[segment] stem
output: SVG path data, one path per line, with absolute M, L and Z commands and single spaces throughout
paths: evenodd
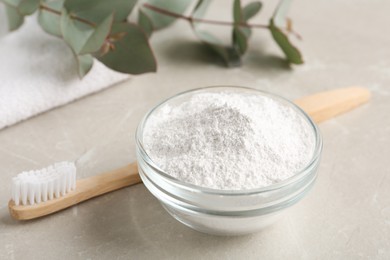
M 224 21 L 212 20 L 196 18 L 189 16 L 182 15 L 174 12 L 151 5 L 147 3 L 144 3 L 143 6 L 144 7 L 151 10 L 156 12 L 162 14 L 191 22 L 196 22 L 208 24 L 220 25 L 227 26 L 231 26 L 238 25 L 242 27 L 255 28 L 269 29 L 269 25 L 257 24 L 237 23 L 230 22 Z
M 237 25 L 241 27 L 254 28 L 269 29 L 269 25 L 259 24 L 237 23 L 230 22 L 224 21 L 213 20 L 194 18 L 190 16 L 187 16 L 180 14 L 164 9 L 151 5 L 145 2 L 142 6 L 158 13 L 173 17 L 179 19 L 185 20 L 189 22 L 196 22 L 208 24 L 218 25 L 229 26 L 233 26 Z M 287 30 L 286 28 L 280 28 L 283 29 L 288 33 L 290 33 L 300 40 L 302 40 L 302 39 L 301 35 L 296 32 L 291 30 Z
M 143 6 L 144 7 L 151 10 L 156 12 L 162 14 L 179 19 L 185 20 L 189 22 L 196 22 L 208 24 L 228 26 L 233 26 L 237 25 L 241 27 L 254 28 L 269 29 L 269 25 L 259 24 L 236 23 L 224 21 L 212 20 L 196 18 L 190 17 L 192 16 L 187 16 L 180 14 L 161 8 L 151 5 L 147 3 L 144 3 Z M 97 27 L 96 23 L 90 21 L 72 14 L 69 15 L 73 19 L 88 25 L 92 27 Z M 41 9 L 52 13 L 57 15 L 61 15 L 61 12 L 42 4 L 39 5 Z M 296 37 L 301 40 L 302 38 L 297 32 L 293 31 L 288 31 L 286 32 L 292 34 Z
M 299 33 L 292 30 L 286 32 L 289 33 L 290 33 L 295 36 L 298 40 L 302 40 L 303 39 L 301 35 Z
M 96 27 L 97 25 L 95 23 L 85 19 L 72 14 L 70 14 L 70 17 L 73 19 L 88 25 L 92 27 Z M 39 5 L 40 9 L 50 12 L 57 15 L 61 15 L 61 12 L 57 10 L 51 8 L 45 5 L 41 4 Z

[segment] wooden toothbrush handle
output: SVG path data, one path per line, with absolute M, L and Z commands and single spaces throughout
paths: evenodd
M 32 219 L 50 214 L 95 197 L 115 190 L 141 182 L 140 176 L 138 174 L 137 164 L 136 162 L 119 169 L 95 176 L 83 179 L 77 180 L 76 189 L 65 195 L 55 199 L 37 204 L 24 206 L 22 205 L 16 206 L 12 200 L 9 203 L 9 210 L 12 217 L 18 220 L 25 220 Z
M 338 115 L 346 112 L 362 104 L 367 103 L 371 96 L 371 92 L 367 89 L 362 87 L 347 87 L 319 93 L 301 98 L 294 101 L 297 105 L 303 109 L 306 113 L 310 115 L 315 122 L 318 123 L 334 117 Z

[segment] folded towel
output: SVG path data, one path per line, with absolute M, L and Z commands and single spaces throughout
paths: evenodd
M 96 92 L 128 78 L 128 75 L 112 71 L 96 60 L 90 72 L 81 81 L 77 74 L 76 62 L 70 50 L 62 40 L 44 33 L 37 23 L 35 16 L 27 18 L 24 25 L 18 30 L 0 38 L 0 129 L 11 125 L 35 115 L 70 102 L 86 95 Z

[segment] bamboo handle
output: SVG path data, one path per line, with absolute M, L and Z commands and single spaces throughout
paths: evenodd
M 76 190 L 56 199 L 44 202 L 34 205 L 23 206 L 23 205 L 16 206 L 13 201 L 9 201 L 9 209 L 10 213 L 15 219 L 22 220 L 26 220 L 48 215 L 97 196 L 125 187 L 141 182 L 136 163 L 133 163 L 122 168 L 96 176 L 84 179 L 78 180 L 76 186 Z M 360 87 L 348 87 L 320 93 L 298 99 L 294 102 L 310 115 L 314 121 L 318 123 L 350 110 L 368 101 L 371 95 L 367 89 Z
M 370 91 L 368 89 L 361 87 L 349 87 L 323 92 L 308 96 L 295 100 L 295 103 L 303 109 L 306 113 L 310 115 L 313 120 L 317 123 L 319 123 L 351 110 L 356 107 L 365 103 L 370 99 L 371 95 Z
M 122 168 L 99 175 L 83 179 L 77 180 L 76 186 L 75 190 L 65 195 L 58 198 L 37 204 L 24 206 L 22 205 L 16 206 L 12 200 L 9 203 L 9 210 L 12 217 L 18 220 L 27 220 L 47 215 L 56 212 L 100 195 L 125 187 L 141 182 L 141 180 L 138 174 L 137 163 L 132 163 Z

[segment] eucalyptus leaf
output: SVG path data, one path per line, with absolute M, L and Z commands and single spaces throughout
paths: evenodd
M 260 11 L 262 7 L 262 3 L 260 2 L 252 2 L 248 4 L 242 9 L 242 11 L 244 20 L 247 21 L 253 17 Z
M 43 30 L 52 35 L 60 37 L 62 36 L 60 21 L 60 16 L 58 15 L 43 9 L 40 9 L 38 15 L 38 21 Z M 56 10 L 60 12 L 63 7 L 64 0 L 58 0 L 56 1 L 43 1 L 42 3 L 46 6 L 52 9 Z
M 170 11 L 179 14 L 183 14 L 189 6 L 191 4 L 192 0 L 146 0 L 145 3 L 147 3 L 156 7 Z M 152 22 L 154 30 L 158 30 L 168 26 L 174 22 L 176 18 L 168 16 L 146 8 L 142 8 L 142 9 Z
M 234 46 L 238 49 L 241 55 L 245 53 L 247 49 L 248 45 L 248 36 L 243 32 L 243 28 L 235 27 L 233 30 L 233 42 Z
M 70 47 L 73 53 L 77 60 L 78 68 L 78 73 L 80 77 L 82 77 L 89 72 L 92 67 L 93 63 L 93 57 L 89 54 L 84 55 L 80 55 L 81 50 L 89 38 L 93 34 L 93 30 L 84 31 L 79 28 L 75 25 L 73 20 L 64 8 L 61 14 L 61 28 L 62 36 L 65 41 Z
M 200 40 L 216 53 L 220 56 L 228 67 L 236 67 L 241 65 L 241 61 L 240 56 L 236 49 L 231 47 L 225 46 L 220 42 L 220 40 L 208 32 L 206 31 L 199 30 L 195 30 L 195 33 Z
M 235 48 L 224 46 L 220 42 L 220 41 L 207 31 L 197 31 L 196 33 L 199 38 L 211 49 L 221 57 L 228 67 L 236 67 L 241 65 L 241 59 L 239 54 Z
M 65 41 L 71 48 L 76 55 L 79 54 L 89 38 L 93 33 L 93 29 L 87 30 L 83 30 L 76 26 L 74 20 L 73 20 L 65 9 L 62 10 L 61 19 L 61 26 L 62 36 Z
M 38 8 L 40 3 L 40 0 L 22 0 L 19 4 L 18 8 L 19 12 L 23 15 L 30 15 L 34 13 Z
M 251 35 L 251 31 L 252 32 L 250 28 L 248 27 L 239 27 L 240 30 L 243 35 L 245 35 L 245 36 L 248 41 Z
M 239 0 L 234 0 L 233 5 L 233 18 L 235 23 L 238 24 L 242 22 L 243 22 L 243 15 L 241 5 L 241 1 Z
M 92 56 L 88 54 L 84 55 L 80 55 L 76 56 L 78 65 L 78 73 L 81 78 L 85 76 L 91 69 L 93 65 L 93 56 Z
M 14 7 L 18 7 L 20 3 L 22 0 L 1 0 L 2 3 L 3 1 L 6 5 Z
M 149 39 L 153 31 L 153 24 L 151 20 L 145 12 L 140 9 L 138 15 L 138 24 L 143 30 Z
M 226 64 L 230 67 L 235 67 L 241 64 L 240 52 L 235 48 L 222 45 L 224 44 L 220 40 L 207 31 L 203 30 L 199 28 L 199 23 L 193 20 L 192 21 L 192 27 L 197 37 L 211 49 L 221 57 Z M 202 19 L 207 10 L 211 0 L 199 0 L 196 5 L 192 13 L 192 17 L 198 19 Z
M 270 23 L 269 28 L 274 39 L 286 56 L 288 61 L 291 63 L 296 64 L 302 64 L 303 60 L 301 54 L 297 48 L 291 44 L 291 43 L 286 35 L 279 28 L 275 26 L 273 19 L 271 19 Z
M 239 25 L 247 23 L 246 22 L 243 12 L 240 0 L 235 0 L 233 3 L 233 17 L 235 25 L 233 29 L 232 36 L 232 40 L 234 48 L 236 48 L 242 56 L 245 52 L 246 52 L 248 44 L 248 40 L 251 34 L 251 32 L 250 28 L 242 26 Z
M 111 32 L 112 38 L 117 40 L 112 40 L 108 53 L 97 57 L 100 61 L 108 67 L 116 71 L 131 74 L 139 74 L 149 72 L 156 72 L 156 61 L 145 34 L 139 26 L 129 23 L 114 23 Z M 116 39 L 118 35 L 122 35 L 119 39 Z
M 286 16 L 292 2 L 292 0 L 281 0 L 278 5 L 274 13 L 273 17 L 273 21 L 276 26 L 280 27 L 284 27 L 286 23 Z
M 198 0 L 198 1 L 192 13 L 192 17 L 198 19 L 199 19 L 203 18 L 212 0 Z M 194 22 L 192 23 L 196 24 L 196 22 Z
M 6 15 L 7 13 L 8 27 L 10 31 L 12 31 L 17 29 L 23 24 L 24 20 L 24 16 L 20 14 L 20 13 L 16 7 L 7 4 L 5 5 Z
M 98 51 L 102 46 L 105 41 L 106 38 L 109 34 L 113 23 L 114 17 L 113 13 L 105 19 L 94 29 L 92 33 L 87 40 L 84 45 L 81 49 L 80 54 L 93 53 Z
M 64 6 L 69 13 L 88 20 L 95 23 L 100 23 L 112 13 L 116 14 L 114 20 L 117 22 L 121 22 L 126 21 L 127 18 L 136 4 L 137 0 L 65 0 Z

